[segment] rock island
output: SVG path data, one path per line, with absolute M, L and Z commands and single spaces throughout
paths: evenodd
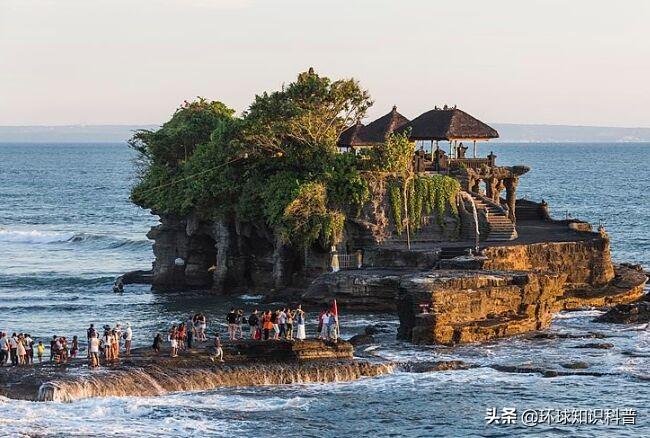
M 517 198 L 517 186 L 531 169 L 524 164 L 504 167 L 485 144 L 499 135 L 496 130 L 455 106 L 436 106 L 410 121 L 393 107 L 387 114 L 366 124 L 361 121 L 373 101 L 355 80 L 331 80 L 309 70 L 281 90 L 259 95 L 240 118 L 223 103 L 201 100 L 185 103 L 160 130 L 137 133 L 130 144 L 138 151 L 143 164 L 140 182 L 133 188 L 132 201 L 160 216 L 160 224 L 150 231 L 155 257 L 152 271 L 145 276 L 155 289 L 200 289 L 218 296 L 252 290 L 267 291 L 269 300 L 323 304 L 335 298 L 343 310 L 395 311 L 400 319 L 399 337 L 416 343 L 449 344 L 482 341 L 544 329 L 557 311 L 632 303 L 642 298 L 646 277 L 639 267 L 612 264 L 609 238 L 605 230 L 576 219 L 553 220 L 547 202 Z

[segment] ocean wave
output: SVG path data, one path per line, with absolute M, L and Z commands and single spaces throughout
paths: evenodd
M 144 239 L 131 239 L 109 235 L 80 232 L 76 233 L 72 232 L 62 232 L 31 230 L 12 230 L 0 228 L 0 242 L 28 244 L 47 244 L 62 243 L 86 245 L 96 249 L 117 249 L 121 248 L 130 249 L 145 249 L 152 245 L 151 241 Z
M 41 244 L 68 241 L 74 237 L 74 233 L 49 232 L 33 230 L 28 231 L 20 230 L 14 230 L 0 229 L 0 242 L 35 244 Z
M 120 248 L 131 249 L 138 249 L 147 248 L 152 245 L 152 241 L 141 239 L 131 239 L 118 237 L 109 235 L 105 235 L 88 233 L 76 233 L 69 238 L 66 242 L 73 244 L 82 244 L 96 247 L 98 249 L 116 249 Z
M 116 276 L 86 277 L 70 276 L 53 273 L 55 274 L 27 275 L 0 275 L 0 287 L 21 288 L 44 288 L 49 289 L 53 287 L 66 288 L 77 288 L 81 287 L 85 288 L 112 285 Z

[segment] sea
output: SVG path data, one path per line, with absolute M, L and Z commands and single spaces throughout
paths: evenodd
M 361 332 L 366 325 L 381 323 L 389 328 L 368 350 L 376 357 L 394 360 L 461 360 L 479 366 L 466 370 L 420 373 L 401 372 L 343 383 L 233 388 L 150 397 L 111 397 L 80 400 L 69 403 L 15 401 L 0 397 L 0 436 L 84 436 L 149 437 L 183 436 L 328 437 L 427 437 L 594 436 L 650 437 L 650 332 L 645 325 L 610 325 L 592 322 L 598 309 L 557 314 L 548 332 L 559 334 L 605 333 L 612 349 L 588 349 L 574 348 L 594 339 L 566 338 L 531 339 L 523 336 L 483 344 L 454 347 L 418 347 L 396 341 L 397 315 L 380 313 L 348 313 L 341 308 L 341 328 L 344 338 Z M 26 332 L 43 341 L 54 335 L 83 336 L 89 324 L 132 323 L 136 347 L 149 345 L 155 333 L 199 310 L 207 314 L 210 331 L 223 331 L 225 312 L 233 304 L 249 310 L 257 306 L 265 291 L 252 289 L 240 297 L 226 299 L 194 292 L 157 293 L 142 285 L 128 285 L 121 295 L 112 292 L 114 278 L 129 270 L 150 268 L 153 258 L 151 243 L 145 236 L 158 218 L 128 201 L 136 173 L 134 154 L 125 144 L 0 144 L 0 329 L 9 332 Z M 554 218 L 577 217 L 604 226 L 611 238 L 614 261 L 639 263 L 650 269 L 650 144 L 518 144 L 497 143 L 480 146 L 482 155 L 494 150 L 500 165 L 530 165 L 531 171 L 520 179 L 519 196 L 548 202 Z M 516 365 L 558 370 L 574 362 L 585 362 L 601 376 L 566 376 L 550 378 L 534 373 L 509 373 L 496 370 L 489 365 Z

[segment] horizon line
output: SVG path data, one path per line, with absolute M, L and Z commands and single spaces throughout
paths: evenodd
M 121 127 L 144 126 L 162 126 L 162 123 L 125 123 L 95 123 L 89 124 L 79 123 L 49 124 L 22 124 L 4 125 L 0 124 L 0 128 L 57 128 L 80 127 Z M 650 129 L 650 126 L 622 126 L 600 125 L 589 125 L 553 123 L 519 122 L 487 122 L 488 124 L 503 125 L 537 126 L 580 128 L 596 128 L 619 129 Z

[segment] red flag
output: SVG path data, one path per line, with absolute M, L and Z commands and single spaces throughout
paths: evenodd
M 331 310 L 334 315 L 334 316 L 338 316 L 338 311 L 336 299 L 333 300 L 332 308 Z

